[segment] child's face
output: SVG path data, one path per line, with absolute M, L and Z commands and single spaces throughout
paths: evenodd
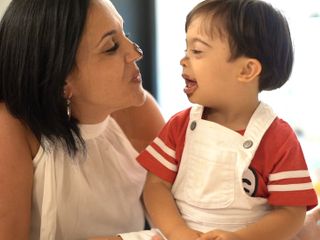
M 237 95 L 238 84 L 237 77 L 241 69 L 241 58 L 230 61 L 230 49 L 227 37 L 217 33 L 212 36 L 208 36 L 204 30 L 205 26 L 204 26 L 202 17 L 198 17 L 193 19 L 187 31 L 186 38 L 187 48 L 185 57 L 180 61 L 183 68 L 183 76 L 186 81 L 186 86 L 184 90 L 191 102 L 214 108 L 225 107 L 232 101 L 234 101 Z

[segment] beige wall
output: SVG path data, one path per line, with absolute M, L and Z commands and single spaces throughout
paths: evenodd
M 4 12 L 11 0 L 0 0 L 0 16 L 1 18 Z

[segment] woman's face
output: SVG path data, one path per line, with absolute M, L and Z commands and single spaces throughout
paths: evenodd
M 134 45 L 125 35 L 123 29 L 123 20 L 109 0 L 92 0 L 88 13 L 84 31 L 78 50 L 76 58 L 76 65 L 67 80 L 67 84 L 65 89 L 66 95 L 71 96 L 71 114 L 78 119 L 80 123 L 96 123 L 101 121 L 109 114 L 114 111 L 128 107 L 142 105 L 145 99 L 145 94 L 142 85 L 140 72 L 136 62 L 141 59 L 141 55 Z

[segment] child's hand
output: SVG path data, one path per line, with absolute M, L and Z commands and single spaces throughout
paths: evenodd
M 90 240 L 121 240 L 123 239 L 119 236 L 110 236 L 108 237 L 98 237 L 87 239 Z
M 201 236 L 201 233 L 195 230 L 189 229 L 185 229 L 187 230 L 176 232 L 177 233 L 173 235 L 173 236 L 168 239 L 169 240 L 195 240 Z
M 195 240 L 199 238 L 202 234 L 201 232 L 194 230 L 186 226 L 180 226 L 182 227 L 177 227 L 173 233 L 169 236 L 166 238 L 169 240 Z
M 235 233 L 221 230 L 216 230 L 212 231 L 202 234 L 203 235 L 195 240 L 240 240 L 240 239 Z
M 163 237 L 159 235 L 156 235 L 152 237 L 152 240 L 165 240 Z

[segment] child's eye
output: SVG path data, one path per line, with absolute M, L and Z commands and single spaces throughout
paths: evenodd
M 112 53 L 116 51 L 119 47 L 119 44 L 117 43 L 116 42 L 113 46 L 105 51 L 107 53 Z
M 202 51 L 195 49 L 186 49 L 185 52 L 185 54 L 189 54 L 188 53 L 192 54 L 197 55 L 202 53 Z
M 201 54 L 202 52 L 202 51 L 194 49 L 189 50 L 194 54 Z

